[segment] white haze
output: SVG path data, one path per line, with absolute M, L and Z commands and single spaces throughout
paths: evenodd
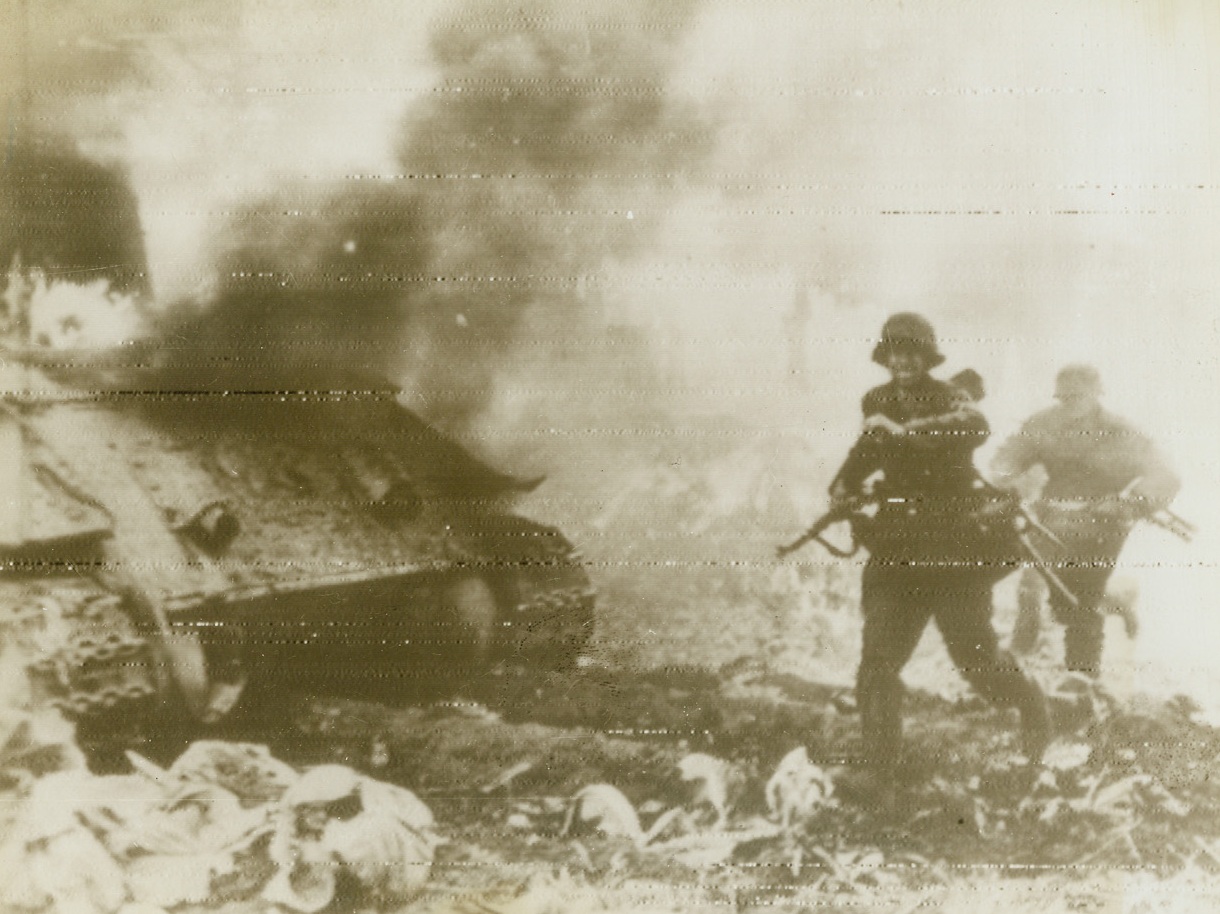
M 1216 241 L 1220 121 L 1216 116 L 1220 10 L 1206 2 L 812 5 L 774 2 L 709 8 L 678 84 L 715 105 L 727 127 L 700 196 L 675 217 L 670 264 L 685 256 L 687 274 L 713 277 L 691 295 L 667 296 L 663 314 L 693 377 L 720 389 L 737 386 L 743 411 L 759 420 L 825 437 L 854 422 L 855 397 L 883 374 L 866 357 L 884 315 L 898 309 L 919 309 L 937 323 L 950 362 L 945 369 L 976 366 L 988 380 L 987 408 L 998 434 L 1008 433 L 1031 410 L 1049 404 L 1052 373 L 1066 361 L 1093 361 L 1105 376 L 1108 405 L 1155 433 L 1186 479 L 1177 507 L 1203 529 L 1190 547 L 1152 529 L 1137 532 L 1123 558 L 1142 581 L 1146 632 L 1131 657 L 1113 657 L 1129 686 L 1188 687 L 1198 697 L 1220 695 L 1213 657 L 1220 633 L 1217 608 L 1220 438 L 1214 396 L 1220 385 Z M 811 313 L 795 364 L 789 339 L 792 282 L 799 276 L 813 285 Z M 771 397 L 793 369 L 808 371 L 809 389 L 798 397 Z

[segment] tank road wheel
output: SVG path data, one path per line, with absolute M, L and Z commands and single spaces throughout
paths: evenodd
M 500 624 L 504 631 L 500 648 L 506 658 L 544 669 L 559 670 L 571 668 L 577 661 L 592 633 L 594 621 L 595 593 L 578 551 L 555 528 L 514 517 L 513 531 L 518 541 L 528 546 L 496 580 L 502 611 Z
M 453 643 L 459 656 L 476 670 L 484 667 L 491 653 L 492 643 L 499 616 L 499 605 L 495 592 L 485 579 L 475 574 L 462 577 L 446 586 L 441 596 L 444 620 L 451 623 L 457 635 Z
M 168 630 L 157 648 L 170 671 L 173 683 L 184 707 L 192 719 L 203 725 L 215 724 L 225 718 L 234 710 L 244 691 L 249 677 L 241 658 L 242 630 L 231 625 L 225 629 L 225 642 L 208 643 L 194 630 Z
M 514 656 L 533 666 L 551 670 L 566 670 L 575 666 L 592 633 L 594 621 L 595 594 L 587 577 L 579 566 L 564 568 L 564 586 L 546 589 L 538 588 L 526 591 L 528 596 L 516 605 L 511 617 L 514 635 L 511 640 Z
M 490 659 L 542 669 L 561 670 L 575 665 L 593 630 L 595 594 L 580 554 L 557 528 L 513 514 L 480 518 L 477 535 L 462 543 L 459 560 L 484 569 L 484 579 L 494 594 L 497 608 Z

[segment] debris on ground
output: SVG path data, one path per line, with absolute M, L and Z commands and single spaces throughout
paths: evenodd
M 70 759 L 68 766 L 16 785 L 22 798 L 0 854 L 0 871 L 13 874 L 0 891 L 5 910 L 113 914 L 129 903 L 163 909 L 255 898 L 288 911 L 313 914 L 336 903 L 399 904 L 417 895 L 428 880 L 439 838 L 430 809 L 408 789 L 374 780 L 340 764 L 316 766 L 299 774 L 260 745 L 209 741 L 194 743 L 167 769 L 129 751 L 131 774 L 95 775 Z M 46 732 L 33 716 L 11 732 Z

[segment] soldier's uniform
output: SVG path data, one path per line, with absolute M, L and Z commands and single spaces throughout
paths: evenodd
M 1047 559 L 1056 561 L 1058 576 L 1079 601 L 1074 608 L 1052 589 L 1050 599 L 1055 618 L 1065 626 L 1065 664 L 1069 670 L 1096 676 L 1099 669 L 1104 636 L 1104 615 L 1100 608 L 1119 554 L 1139 513 L 1167 506 L 1179 489 L 1179 479 L 1149 438 L 1125 420 L 1101 408 L 1095 397 L 1100 396 L 1100 378 L 1090 366 L 1072 365 L 1059 372 L 1056 395 L 1065 401 L 1080 396 L 1089 402 L 1078 410 L 1064 402 L 1032 416 L 997 452 L 991 468 L 998 485 L 1014 486 L 1020 476 L 1041 465 L 1047 477 L 1036 509 L 1040 519 L 1063 543 L 1063 548 L 1048 547 Z M 1123 497 L 1131 487 L 1135 501 Z
M 878 765 L 892 764 L 900 751 L 903 685 L 899 675 L 912 654 L 929 619 L 934 619 L 957 669 L 979 693 L 996 703 L 1020 708 L 1027 755 L 1040 756 L 1050 735 L 1046 707 L 1040 688 L 1023 674 L 1013 657 L 1000 649 L 991 621 L 993 570 L 979 564 L 972 507 L 979 501 L 972 453 L 989 435 L 987 420 L 960 389 L 925 374 L 904 385 L 895 380 L 868 391 L 861 403 L 865 419 L 879 415 L 902 427 L 901 434 L 865 434 L 852 450 L 830 489 L 836 499 L 859 492 L 866 480 L 879 473 L 883 476 L 875 491 L 882 499 L 865 541 L 871 553 L 862 577 L 863 647 L 856 685 L 867 757 Z M 926 368 L 942 363 L 931 326 L 917 315 L 901 314 L 890 318 L 872 358 L 884 365 L 892 348 L 908 346 L 923 354 Z

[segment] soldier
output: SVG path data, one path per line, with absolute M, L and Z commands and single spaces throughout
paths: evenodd
M 1028 654 L 1036 648 L 1041 637 L 1044 607 L 1049 591 L 1046 582 L 1033 567 L 1025 567 L 1020 574 L 1017 592 L 1018 615 L 1011 635 L 1010 649 L 1018 654 Z M 1140 594 L 1139 580 L 1127 575 L 1115 575 L 1107 582 L 1104 595 L 1099 608 L 1106 615 L 1114 615 L 1121 619 L 1128 640 L 1137 637 L 1140 625 L 1137 607 Z
M 1049 595 L 1054 616 L 1065 628 L 1065 663 L 1068 670 L 1094 677 L 1098 674 L 1104 639 L 1104 606 L 1107 584 L 1132 526 L 1139 518 L 1169 505 L 1181 483 L 1149 438 L 1125 420 L 1101 408 L 1102 387 L 1099 372 L 1091 365 L 1071 364 L 1057 374 L 1054 396 L 1060 403 L 1031 417 L 996 453 L 991 467 L 996 485 L 1016 489 L 1037 466 L 1046 476 L 1037 510 L 1040 517 L 1064 544 L 1056 556 L 1059 577 L 1078 600 L 1078 606 L 1070 606 L 1059 593 Z M 1038 600 L 1030 584 L 1030 592 L 1022 594 L 1027 627 Z
M 862 577 L 863 648 L 856 686 L 867 760 L 880 775 L 897 763 L 901 745 L 902 670 L 911 656 L 929 619 L 935 619 L 954 664 L 973 687 L 992 702 L 1020 709 L 1024 752 L 1033 762 L 1039 760 L 1051 736 L 1045 698 L 1037 684 L 1024 675 L 1013 658 L 1001 650 L 991 620 L 993 575 L 972 556 L 973 516 L 970 507 L 978 501 L 973 453 L 990 432 L 986 420 L 963 390 L 929 376 L 929 370 L 943 362 L 931 323 L 915 313 L 898 313 L 887 319 L 872 358 L 890 371 L 891 381 L 868 392 L 863 399 L 864 432 L 831 486 L 832 507 L 863 491 L 866 481 L 882 474 L 874 490 L 881 500 L 865 542 L 871 553 Z

